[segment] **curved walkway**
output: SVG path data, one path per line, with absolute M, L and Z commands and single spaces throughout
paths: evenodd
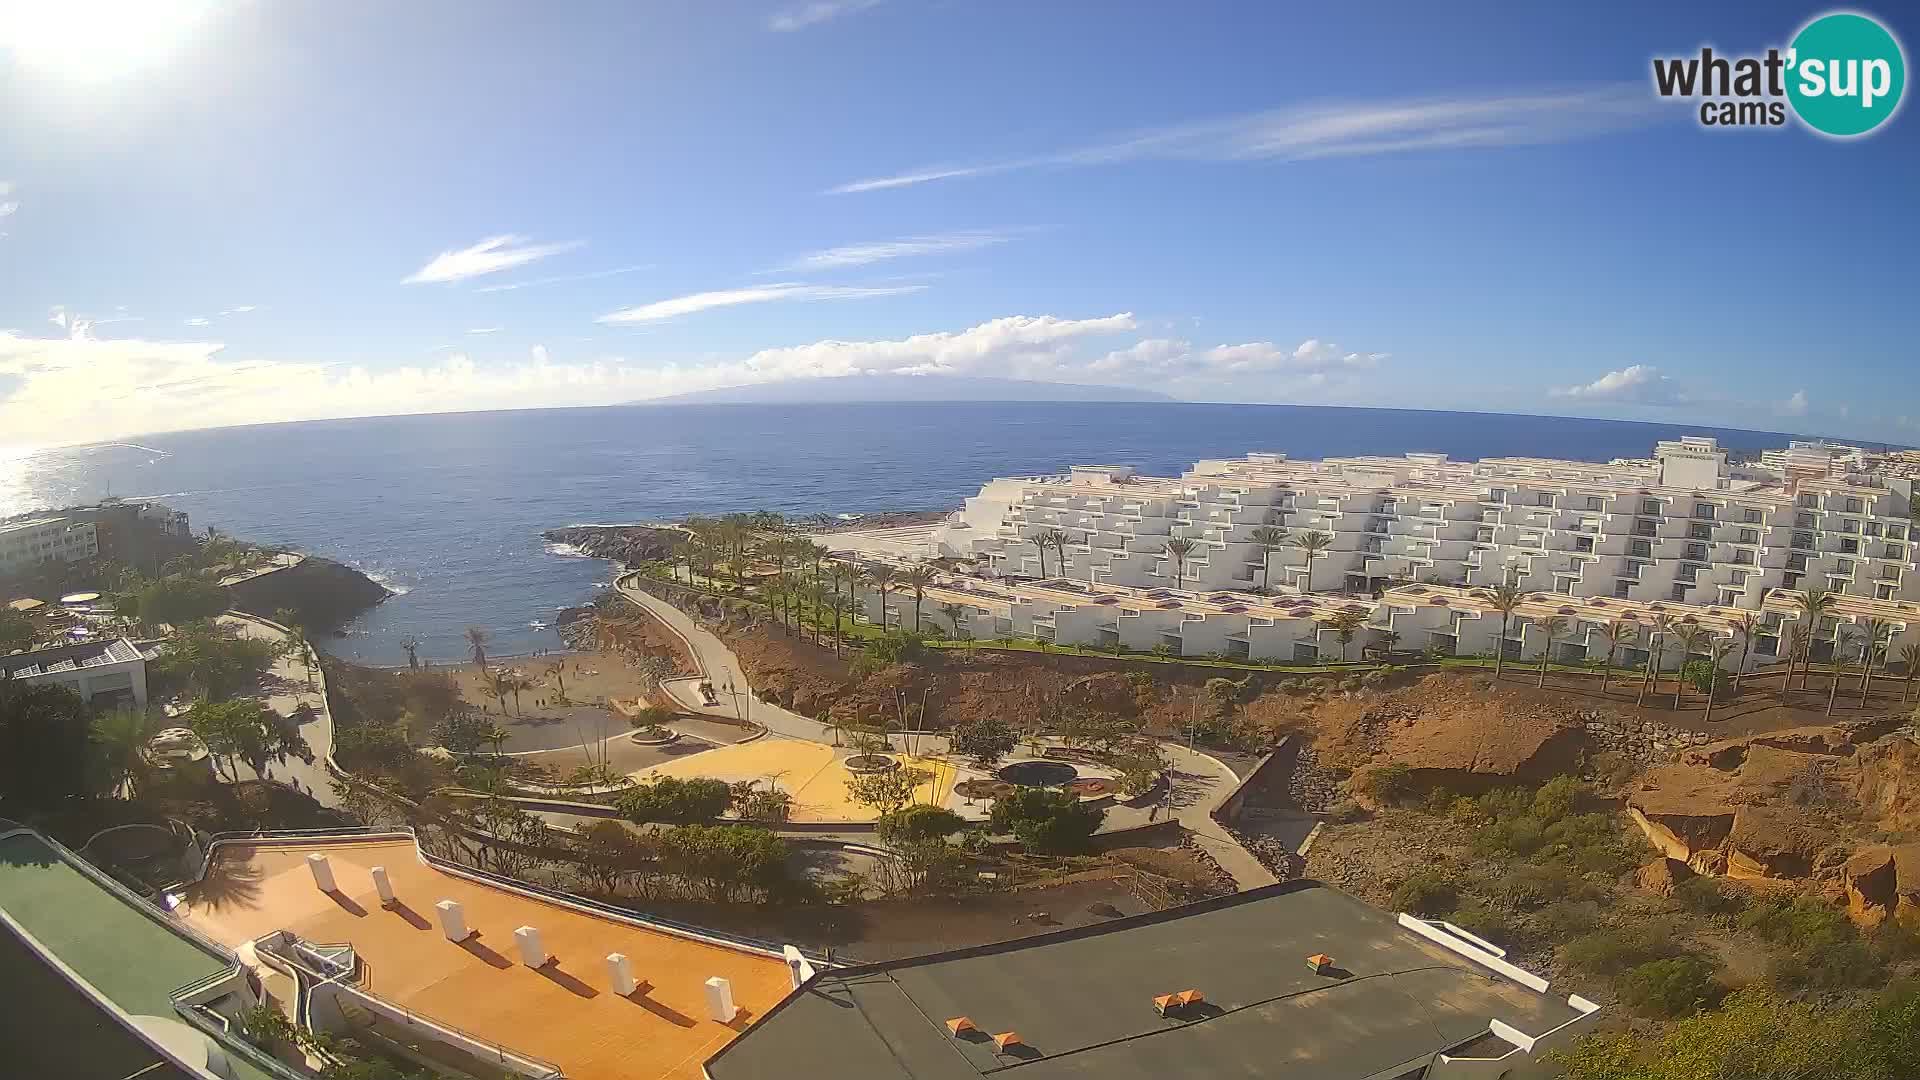
M 747 677 L 730 648 L 680 608 L 633 585 L 631 573 L 616 580 L 616 589 L 683 639 L 703 675 L 662 681 L 662 689 L 682 708 L 697 715 L 732 717 L 766 726 L 772 735 L 830 744 L 834 734 L 821 722 L 754 698 Z M 1231 875 L 1242 890 L 1275 883 L 1276 877 L 1213 818 L 1212 813 L 1239 782 L 1230 769 L 1213 757 L 1164 741 L 1173 787 L 1171 813 L 1203 849 Z M 944 735 L 915 736 L 915 752 L 944 754 L 950 751 Z M 710 679 L 722 699 L 717 706 L 706 706 L 699 696 L 698 683 Z M 1115 807 L 1140 820 L 1133 824 L 1148 824 L 1155 813 L 1145 808 Z
M 257 778 L 284 783 L 295 783 L 324 807 L 338 808 L 341 802 L 335 794 L 327 767 L 334 745 L 333 724 L 326 698 L 324 675 L 317 662 L 317 655 L 310 652 L 311 672 L 295 659 L 279 656 L 261 679 L 261 686 L 253 695 L 264 705 L 282 716 L 292 716 L 305 706 L 310 718 L 300 726 L 300 733 L 315 757 L 311 764 L 289 757 L 284 764 L 269 764 L 267 774 Z M 278 624 L 251 614 L 231 612 L 217 617 L 219 622 L 236 630 L 242 636 L 283 644 L 288 631 Z M 257 774 L 243 761 L 234 762 L 240 779 L 253 778 Z

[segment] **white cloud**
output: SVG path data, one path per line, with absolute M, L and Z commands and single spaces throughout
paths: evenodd
M 233 315 L 250 313 L 258 310 L 257 305 L 240 305 L 232 308 L 223 310 L 217 313 L 217 317 L 225 318 Z
M 869 264 L 892 259 L 944 254 L 974 250 L 1006 243 L 1009 238 L 1006 234 L 992 231 L 975 231 L 913 236 L 887 241 L 845 245 L 810 253 L 782 266 L 780 270 L 822 271 Z
M 20 204 L 17 200 L 11 200 L 7 201 L 0 201 L 0 218 L 7 217 L 15 213 L 18 209 Z
M 1135 339 L 1141 323 L 1129 312 L 1084 318 L 1043 315 L 1008 316 L 961 329 L 880 340 L 824 340 L 701 363 L 552 354 L 543 343 L 517 361 L 480 363 L 456 348 L 425 361 L 381 368 L 290 359 L 232 358 L 220 343 L 95 339 L 86 333 L 87 322 L 59 313 L 68 336 L 33 338 L 0 331 L 0 441 L 51 444 L 119 438 L 155 431 L 348 416 L 608 404 L 730 385 L 863 374 L 974 375 L 1163 388 L 1203 386 L 1226 395 L 1215 400 L 1260 400 L 1262 381 L 1233 365 L 1251 363 L 1268 377 L 1272 394 L 1296 399 L 1319 387 L 1341 386 L 1366 366 L 1350 357 L 1380 357 L 1310 340 L 1290 349 L 1263 342 L 1205 347 L 1167 338 Z
M 1492 97 L 1384 101 L 1280 109 L 1142 132 L 1043 154 L 969 164 L 926 167 L 885 176 L 861 179 L 829 189 L 829 194 L 850 194 L 1028 169 L 1090 166 L 1148 159 L 1228 162 L 1263 160 L 1296 161 L 1330 157 L 1550 143 L 1600 135 L 1651 123 L 1659 114 L 1654 101 L 1637 82 L 1581 91 L 1553 91 Z
M 1636 364 L 1622 369 L 1608 372 L 1590 383 L 1551 390 L 1552 396 L 1581 400 L 1657 406 L 1685 405 L 1691 400 L 1674 380 L 1652 365 Z
M 823 286 L 789 282 L 737 289 L 709 291 L 682 296 L 615 311 L 599 317 L 598 321 L 604 323 L 640 323 L 664 320 L 715 308 L 788 300 L 814 300 L 859 299 L 904 294 L 924 290 L 924 285 L 873 287 Z
M 555 276 L 519 282 L 504 283 L 479 287 L 473 291 L 481 293 L 508 291 L 558 284 L 598 279 L 652 269 L 652 264 L 635 265 L 577 274 Z
M 883 0 L 811 0 L 813 1 L 786 8 L 769 17 L 766 25 L 768 29 L 778 32 L 792 32 L 872 8 L 878 5 Z
M 195 317 L 184 320 L 185 325 L 196 327 L 205 327 L 210 325 L 211 320 L 204 317 Z
M 503 328 L 495 326 L 493 327 L 485 327 L 471 328 L 466 331 L 469 335 L 489 335 L 497 333 Z
M 578 243 L 531 245 L 522 236 L 504 235 L 485 239 L 468 248 L 440 253 L 419 270 L 402 281 L 408 284 L 454 282 L 517 267 L 578 247 Z
M 1806 392 L 1802 389 L 1794 392 L 1786 401 L 1779 403 L 1776 410 L 1779 415 L 1796 417 L 1808 415 L 1809 404 Z

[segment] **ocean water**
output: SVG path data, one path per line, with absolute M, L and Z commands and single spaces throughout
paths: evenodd
M 1438 450 L 1459 458 L 1539 454 L 1589 460 L 1648 455 L 1656 440 L 1705 433 L 1738 450 L 1785 444 L 1785 434 L 1668 425 L 1505 415 L 1313 407 L 1182 404 L 930 404 L 634 406 L 356 419 L 208 430 L 30 454 L 0 475 L 0 515 L 116 496 L 153 496 L 190 513 L 194 526 L 337 558 L 401 592 L 322 645 L 342 657 L 378 664 L 401 663 L 400 638 L 421 637 L 423 658 L 459 659 L 464 627 L 485 626 L 500 655 L 561 646 L 556 634 L 529 625 L 590 597 L 611 578 L 608 564 L 551 550 L 539 533 L 561 525 L 670 519 L 692 514 L 766 509 L 798 513 L 950 508 L 991 477 L 1053 471 L 1075 463 L 1129 463 L 1148 473 L 1174 474 L 1197 459 L 1273 449 L 1301 457 Z

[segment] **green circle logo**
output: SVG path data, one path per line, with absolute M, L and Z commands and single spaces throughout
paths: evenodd
M 1788 56 L 1787 95 L 1800 120 L 1817 131 L 1835 137 L 1855 137 L 1873 130 L 1895 114 L 1902 97 L 1905 79 L 1904 55 L 1896 38 L 1876 20 L 1852 12 L 1824 15 L 1805 26 L 1792 41 Z

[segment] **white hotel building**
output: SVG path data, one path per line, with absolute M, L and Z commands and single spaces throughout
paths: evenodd
M 1691 437 L 1659 444 L 1652 459 L 1592 463 L 1521 457 L 1457 463 L 1437 454 L 1294 461 L 1278 453 L 1199 462 L 1179 478 L 1142 477 L 1125 466 L 1075 466 L 1063 475 L 993 480 L 928 537 L 926 555 L 972 559 L 987 582 L 953 577 L 945 583 L 977 608 L 973 637 L 1036 636 L 1074 644 L 1171 648 L 1187 655 L 1225 654 L 1286 661 L 1339 658 L 1342 648 L 1322 622 L 1336 606 L 1357 607 L 1373 615 L 1353 651 L 1390 630 L 1399 649 L 1491 653 L 1500 623 L 1468 589 L 1510 582 L 1541 596 L 1515 619 L 1508 655 L 1538 655 L 1538 621 L 1557 616 L 1576 624 L 1569 638 L 1555 639 L 1556 659 L 1582 659 L 1593 631 L 1622 616 L 1687 618 L 1724 630 L 1724 617 L 1745 610 L 1772 640 L 1755 640 L 1753 663 L 1769 662 L 1780 650 L 1777 635 L 1792 608 L 1771 591 L 1824 587 L 1845 599 L 1815 639 L 1831 643 L 1840 623 L 1878 617 L 1896 623 L 1896 649 L 1912 620 L 1920 637 L 1920 585 L 1910 528 L 1911 479 L 1855 472 L 1849 458 L 1797 446 L 1777 457 L 1779 466 L 1731 466 L 1713 439 Z M 1251 534 L 1267 524 L 1292 532 L 1324 532 L 1333 539 L 1310 567 L 1298 547 L 1265 552 Z M 1036 537 L 1054 530 L 1067 534 L 1064 554 L 1047 550 L 1045 587 Z M 1178 536 L 1195 542 L 1178 577 L 1165 543 Z M 889 596 L 889 622 L 911 619 L 911 596 Z M 945 627 L 935 609 L 956 598 L 929 591 L 921 616 Z M 1270 559 L 1269 596 L 1252 596 Z

